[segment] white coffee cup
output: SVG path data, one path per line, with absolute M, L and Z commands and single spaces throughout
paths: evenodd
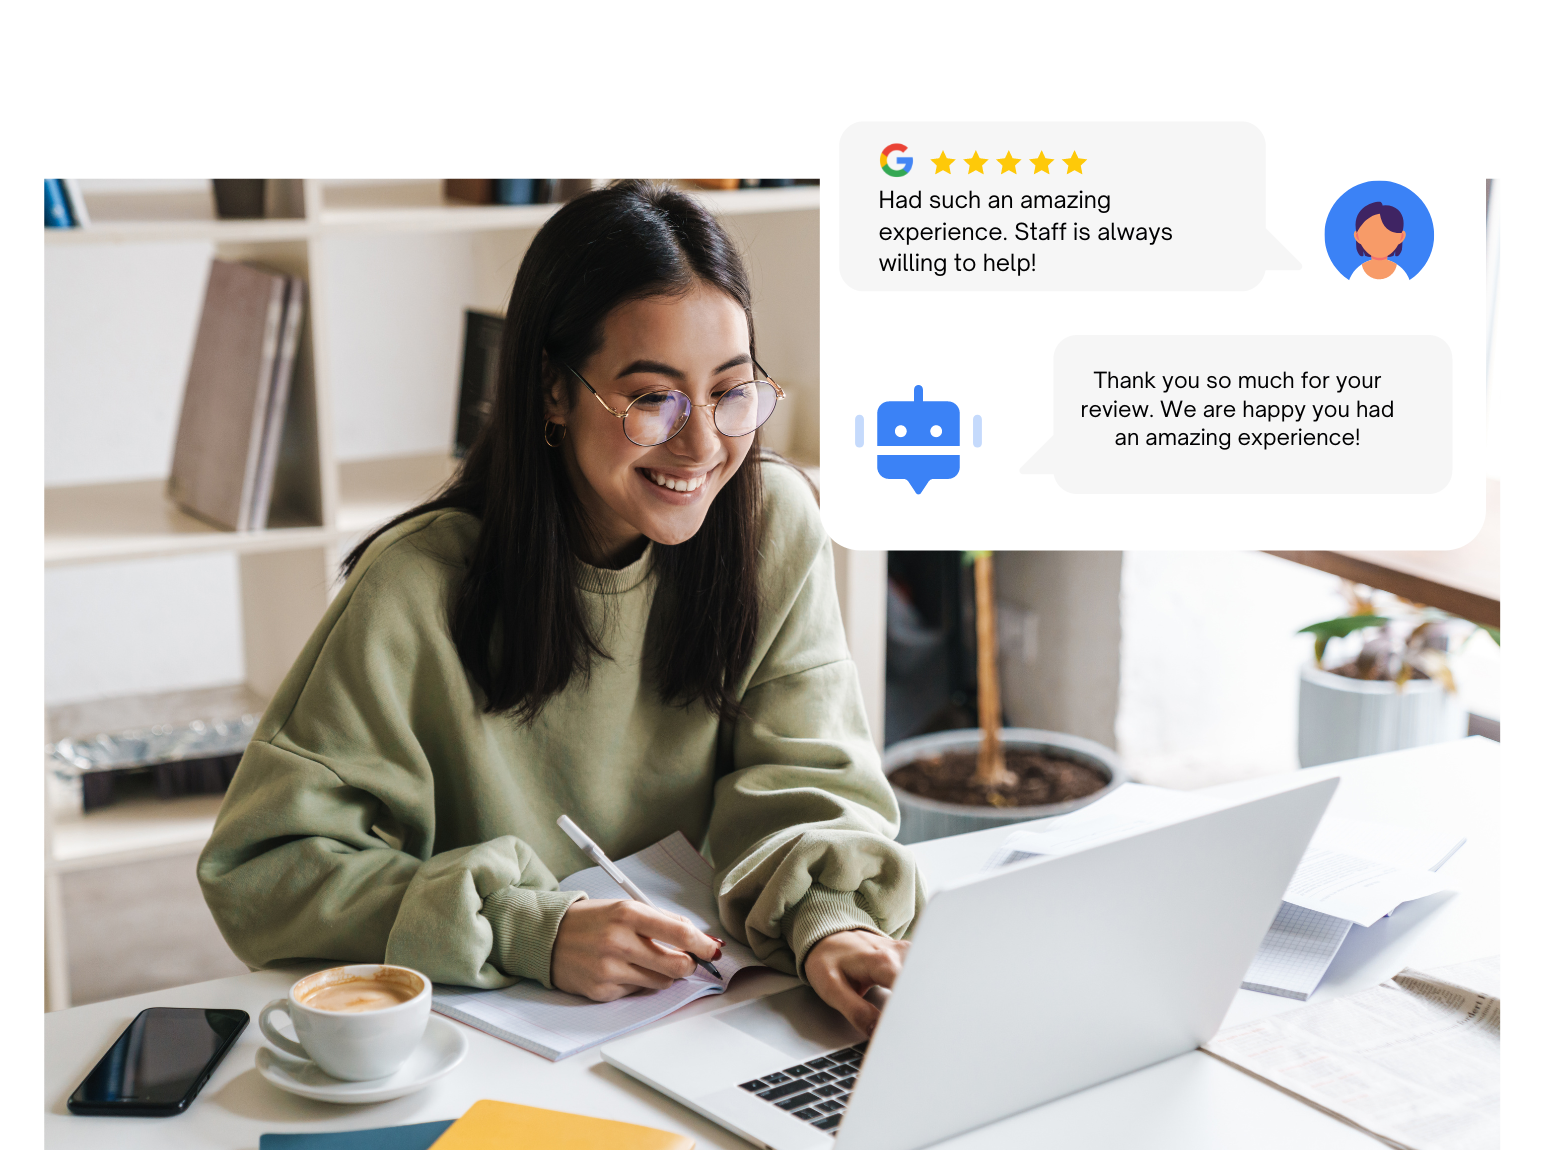
M 377 964 L 360 964 L 332 968 L 302 978 L 293 985 L 287 997 L 269 1002 L 259 1014 L 259 1028 L 266 1039 L 282 1051 L 311 1061 L 333 1078 L 349 1081 L 365 1081 L 392 1075 L 408 1058 L 423 1037 L 430 1011 L 432 995 L 430 979 L 407 967 Z M 394 1005 L 358 1008 L 320 1008 L 305 1001 L 325 991 L 335 998 L 352 986 L 367 986 L 371 983 L 387 984 L 396 996 L 408 996 Z M 278 1032 L 269 1019 L 276 1012 L 289 1016 L 299 1043 Z

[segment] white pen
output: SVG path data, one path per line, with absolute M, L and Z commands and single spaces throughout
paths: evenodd
M 594 841 L 566 815 L 561 815 L 556 823 L 574 843 L 623 889 L 629 898 L 654 908 L 655 904 L 634 882 L 617 867 Z M 722 982 L 724 978 L 712 963 L 683 950 L 699 966 L 703 967 Z

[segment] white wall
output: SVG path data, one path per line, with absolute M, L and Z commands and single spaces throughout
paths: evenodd
M 45 704 L 53 705 L 128 694 L 151 693 L 239 683 L 244 679 L 244 655 L 240 623 L 240 593 L 236 557 L 231 553 L 54 568 L 45 573 Z
M 1123 580 L 1122 552 L 1039 552 L 996 552 L 994 561 L 999 607 L 1000 657 L 1004 714 L 1015 725 L 1078 735 L 1111 747 L 1115 745 L 1123 619 L 1117 607 Z
M 726 218 L 724 222 L 745 257 L 752 283 L 759 362 L 788 393 L 787 410 L 780 410 L 764 435 L 770 446 L 805 462 L 819 463 L 819 361 L 819 213 L 797 212 Z
M 45 484 L 68 485 L 164 477 L 168 473 L 184 384 L 213 248 L 207 243 L 53 246 L 45 247 Z
M 333 237 L 325 240 L 328 346 L 338 459 L 345 462 L 401 455 L 449 452 L 453 440 L 465 308 L 488 305 L 475 298 L 473 236 L 465 234 L 390 235 Z
M 1126 552 L 1121 575 L 1121 686 L 1116 725 L 1117 745 L 1133 775 L 1141 780 L 1186 788 L 1297 767 L 1296 727 L 1298 670 L 1312 657 L 1312 639 L 1295 633 L 1305 625 L 1344 613 L 1338 578 L 1259 552 Z M 1500 717 L 1500 652 L 1481 634 L 1452 660 L 1462 704 L 1471 712 Z

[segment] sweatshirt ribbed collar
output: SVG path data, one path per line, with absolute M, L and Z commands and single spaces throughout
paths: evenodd
M 647 543 L 639 558 L 626 567 L 618 569 L 598 568 L 578 560 L 579 573 L 578 582 L 581 591 L 611 595 L 623 594 L 636 588 L 648 578 L 651 569 L 653 541 Z

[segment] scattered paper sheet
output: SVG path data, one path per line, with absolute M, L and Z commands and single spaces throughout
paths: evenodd
M 1500 1054 L 1500 962 L 1493 958 L 1424 972 L 1408 969 L 1372 989 L 1226 1029 L 1202 1048 L 1403 1150 L 1491 1150 L 1499 1144 Z
M 1198 794 L 1128 782 L 1096 802 L 1067 814 L 1032 822 L 1010 834 L 987 862 L 987 870 L 1040 855 L 1054 855 L 1139 833 L 1168 823 L 1177 822 L 1222 807 L 1224 802 Z
M 1447 889 L 1449 884 L 1431 871 L 1381 863 L 1362 856 L 1323 848 L 1312 841 L 1283 896 L 1285 902 L 1334 917 L 1346 919 L 1365 927 L 1370 926 L 1403 903 Z
M 1327 815 L 1321 822 L 1242 984 L 1243 988 L 1305 1001 L 1316 989 L 1353 925 L 1368 927 L 1404 903 L 1448 888 L 1449 883 L 1433 874 L 1466 842 L 1462 836 L 1414 830 Z M 1128 783 L 1095 803 L 1068 814 L 1029 823 L 1007 836 L 987 862 L 988 869 L 1093 846 L 1219 809 L 1227 803 L 1207 794 Z

